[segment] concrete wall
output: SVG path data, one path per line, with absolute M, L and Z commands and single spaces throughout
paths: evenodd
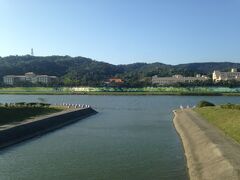
M 81 109 L 57 113 L 51 116 L 47 116 L 25 123 L 20 124 L 3 130 L 0 130 L 0 148 L 3 148 L 22 141 L 42 134 L 56 129 L 64 126 L 68 124 L 73 123 L 79 120 L 94 114 L 97 113 L 94 109 L 90 108 L 84 108 L 86 109 Z

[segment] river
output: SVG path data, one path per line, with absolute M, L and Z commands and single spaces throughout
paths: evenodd
M 90 180 L 101 179 L 108 180 L 144 180 L 148 179 L 155 180 L 183 180 L 188 179 L 185 159 L 181 142 L 173 126 L 172 121 L 173 116 L 172 110 L 182 105 L 194 105 L 201 100 L 208 100 L 215 103 L 225 103 L 229 102 L 236 103 L 240 103 L 240 97 L 225 97 L 221 96 L 215 97 L 191 96 L 91 96 L 69 95 L 0 95 L 0 103 L 9 102 L 33 102 L 41 100 L 51 103 L 73 103 L 90 104 L 100 113 L 63 128 L 47 134 L 43 135 L 13 146 L 0 151 L 0 179 L 3 180 L 31 180 L 56 179 L 61 180 L 69 179 L 73 180 L 77 179 Z

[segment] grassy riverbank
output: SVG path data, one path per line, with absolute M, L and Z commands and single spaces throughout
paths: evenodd
M 38 107 L 20 106 L 0 106 L 0 125 L 9 124 L 9 123 L 18 122 L 31 118 L 41 115 L 44 115 L 62 111 L 63 109 L 56 107 Z
M 216 107 L 211 107 L 195 108 L 195 111 L 205 118 L 206 120 L 220 129 L 226 134 L 234 139 L 238 142 L 240 143 L 240 109 L 236 108 L 215 106 Z
M 0 94 L 24 94 L 28 95 L 35 94 L 61 95 L 75 94 L 82 95 L 180 95 L 192 95 L 196 96 L 198 95 L 219 96 L 225 95 L 228 96 L 240 96 L 240 88 L 213 87 L 156 87 L 134 88 L 122 88 L 100 87 L 60 87 L 56 88 L 50 87 L 11 87 L 7 88 L 0 88 Z

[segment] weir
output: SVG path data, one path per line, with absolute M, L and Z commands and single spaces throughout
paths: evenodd
M 90 107 L 85 107 L 87 108 L 70 109 L 60 112 L 48 115 L 46 115 L 23 121 L 19 123 L 14 123 L 6 125 L 0 127 L 0 149 L 23 141 L 43 134 L 57 129 L 67 125 L 75 122 L 92 115 L 97 113 L 97 111 L 96 111 Z

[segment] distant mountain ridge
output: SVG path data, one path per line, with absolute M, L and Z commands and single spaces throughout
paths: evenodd
M 45 57 L 35 56 L 25 55 L 27 56 L 16 56 L 0 57 L 0 76 L 1 80 L 4 75 L 16 74 L 17 75 L 23 74 L 27 72 L 33 72 L 37 74 L 41 74 L 54 75 L 60 77 L 65 84 L 70 85 L 98 85 L 102 83 L 105 79 L 116 76 L 124 79 L 130 83 L 140 81 L 144 78 L 148 78 L 154 75 L 165 76 L 170 76 L 174 74 L 181 74 L 185 76 L 192 76 L 198 73 L 203 74 L 211 75 L 213 70 L 228 71 L 232 68 L 236 68 L 240 69 L 240 63 L 222 62 L 213 62 L 193 63 L 174 65 L 170 65 L 157 62 L 155 63 L 136 63 L 124 65 L 115 65 L 108 63 L 94 60 L 89 58 L 81 57 L 59 56 L 49 56 Z

